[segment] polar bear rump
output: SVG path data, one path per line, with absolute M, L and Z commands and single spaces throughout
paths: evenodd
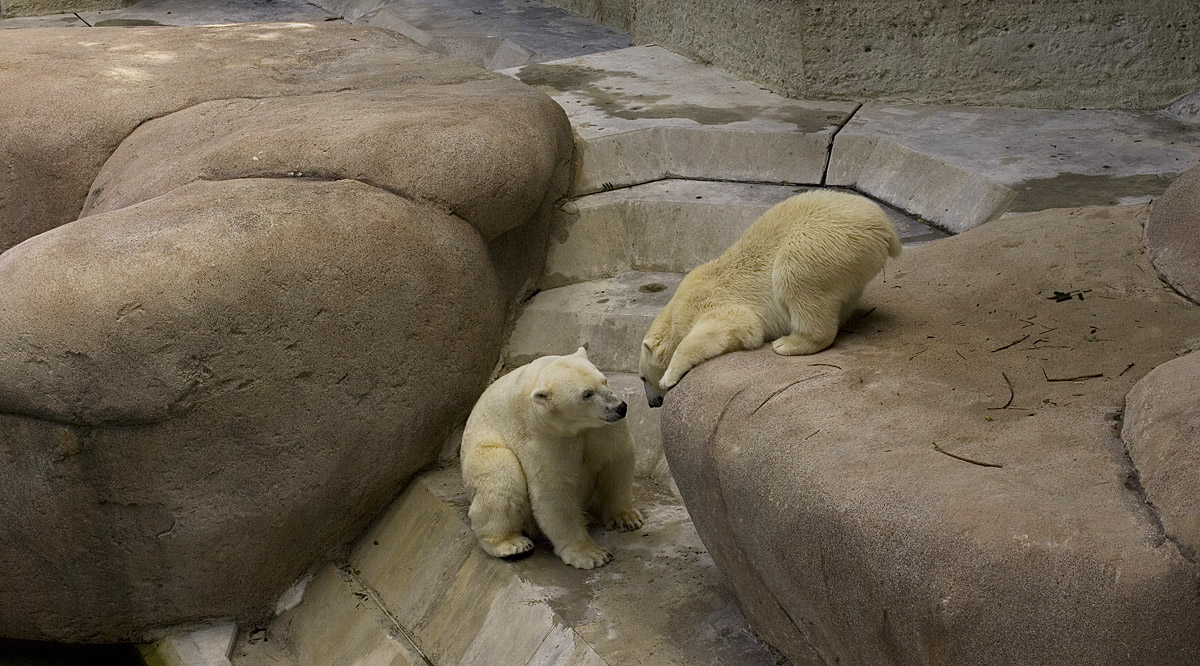
M 641 345 L 640 370 L 650 406 L 660 406 L 664 395 L 694 366 L 729 351 L 754 349 L 769 341 L 780 355 L 814 354 L 832 345 L 841 324 L 849 316 L 868 282 L 882 269 L 888 258 L 900 255 L 902 242 L 880 206 L 863 196 L 835 190 L 815 190 L 791 197 L 768 210 L 722 255 L 688 273 L 669 302 L 655 319 Z

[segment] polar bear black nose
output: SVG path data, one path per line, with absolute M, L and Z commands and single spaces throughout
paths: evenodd
M 625 417 L 627 413 L 627 405 L 623 400 L 618 406 L 616 410 L 620 417 Z
M 663 397 L 655 395 L 656 396 L 648 396 L 647 399 L 649 407 L 654 408 L 658 408 L 662 406 L 663 402 Z

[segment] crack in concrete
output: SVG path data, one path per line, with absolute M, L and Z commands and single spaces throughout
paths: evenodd
M 347 563 L 336 564 L 336 569 L 341 573 L 344 580 L 359 588 L 362 592 L 353 592 L 363 601 L 369 601 L 374 608 L 385 617 L 397 635 L 401 637 L 414 654 L 418 656 L 426 666 L 436 666 L 433 662 L 416 643 L 414 635 L 401 624 L 397 616 L 388 608 L 377 591 L 363 580 L 359 572 L 354 569 Z
M 851 111 L 832 133 L 827 144 L 825 160 L 820 181 L 821 186 L 827 186 L 828 174 L 832 160 L 832 155 L 837 137 L 840 132 L 857 114 L 864 106 L 860 103 Z

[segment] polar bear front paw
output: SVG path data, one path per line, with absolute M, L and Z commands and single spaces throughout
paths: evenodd
M 815 340 L 807 336 L 799 334 L 793 334 L 772 341 L 772 347 L 777 354 L 787 356 L 811 355 L 824 350 L 832 344 L 832 339 L 825 341 Z
M 626 532 L 636 530 L 642 527 L 644 523 L 644 517 L 637 509 L 633 507 L 616 512 L 605 520 L 605 527 L 610 530 L 617 530 Z
M 562 560 L 573 567 L 586 570 L 601 566 L 611 560 L 612 556 L 609 552 L 591 539 L 585 539 L 570 545 L 562 549 L 559 555 Z
M 521 535 L 512 535 L 514 536 L 489 538 L 480 541 L 481 547 L 492 556 L 504 558 L 524 553 L 532 549 L 534 544 L 529 538 Z

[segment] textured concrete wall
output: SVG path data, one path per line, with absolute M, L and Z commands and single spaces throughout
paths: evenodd
M 134 4 L 138 0 L 0 0 L 0 17 L 30 16 L 66 13 L 80 11 L 95 11 L 125 7 Z
M 790 97 L 1021 106 L 1043 108 L 1162 108 L 1200 87 L 1200 3 L 1196 0 L 1070 0 L 913 0 L 899 3 L 874 0 L 700 0 L 684 3 L 671 0 L 547 0 L 562 7 L 631 31 L 637 43 L 654 43 L 753 80 Z

